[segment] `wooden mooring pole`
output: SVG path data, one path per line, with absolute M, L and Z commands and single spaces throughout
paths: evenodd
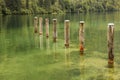
M 38 31 L 38 17 L 34 17 L 34 33 L 37 33 Z
M 70 51 L 69 47 L 70 39 L 70 21 L 69 20 L 65 20 L 64 27 L 64 31 L 65 45 L 65 62 L 69 68 L 70 65 Z
M 39 35 L 42 35 L 43 31 L 42 29 L 43 25 L 42 26 L 43 20 L 41 16 L 39 19 Z
M 56 42 L 57 36 L 57 19 L 53 19 L 53 42 Z
M 49 21 L 46 17 L 45 21 L 46 27 L 46 36 L 48 39 L 49 35 Z
M 84 51 L 84 21 L 80 21 L 79 36 L 80 48 L 80 54 L 83 55 Z
M 57 42 L 56 44 L 57 40 L 57 19 L 53 19 L 53 40 L 54 44 L 53 42 L 54 48 L 54 56 L 56 62 L 57 60 L 57 55 L 56 51 L 57 47 Z
M 108 32 L 107 36 L 108 46 L 108 67 L 111 67 L 109 68 L 114 67 L 114 52 L 113 54 L 114 45 L 113 47 L 114 43 L 113 45 L 114 39 L 114 24 L 113 23 L 109 23 L 108 26 Z
M 69 41 L 70 37 L 69 39 L 70 35 L 70 30 L 69 25 L 70 27 L 70 21 L 69 20 L 65 20 L 64 31 L 65 43 L 65 47 L 68 48 L 69 48 Z

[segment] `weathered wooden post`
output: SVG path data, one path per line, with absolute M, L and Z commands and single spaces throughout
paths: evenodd
M 45 21 L 46 27 L 46 36 L 48 39 L 49 35 L 49 21 L 46 17 Z
M 34 33 L 37 33 L 38 31 L 38 17 L 34 17 Z
M 54 47 L 54 56 L 56 62 L 57 60 L 57 56 L 56 52 L 57 42 L 56 44 L 57 40 L 57 19 L 53 19 L 53 39 L 54 45 L 53 43 Z
M 68 67 L 70 66 L 70 52 L 69 48 L 70 38 L 70 21 L 69 20 L 65 20 L 64 27 L 64 31 L 65 43 L 65 61 Z
M 39 35 L 42 35 L 43 31 L 42 29 L 43 25 L 42 26 L 43 20 L 41 16 L 39 19 Z
M 70 37 L 69 39 L 70 35 L 70 30 L 69 25 L 70 27 L 70 21 L 69 20 L 65 20 L 64 31 L 65 43 L 65 47 L 68 48 L 69 48 L 69 43 Z
M 57 19 L 53 19 L 53 42 L 56 42 L 57 36 Z
M 80 21 L 79 36 L 80 48 L 80 54 L 83 55 L 84 51 L 84 21 Z
M 41 16 L 39 19 L 39 33 L 40 43 L 40 47 L 42 50 L 43 46 L 43 29 L 42 31 L 43 27 L 43 20 Z
M 113 52 L 114 46 L 113 47 L 114 42 L 113 44 L 114 40 L 114 24 L 113 23 L 109 23 L 108 26 L 108 32 L 107 36 L 108 46 L 108 67 L 114 67 L 114 54 Z

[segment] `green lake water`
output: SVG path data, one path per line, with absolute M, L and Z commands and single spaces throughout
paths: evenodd
M 113 12 L 111 13 L 98 13 L 78 14 L 56 15 L 38 15 L 40 14 L 34 15 L 10 15 L 6 16 L 0 15 L 0 80 L 120 80 L 120 12 Z M 115 24 L 114 49 L 114 68 L 109 68 L 107 67 L 108 63 L 107 42 L 107 24 L 112 22 Z M 85 21 L 85 51 L 83 56 L 80 55 L 79 48 L 79 21 L 82 21 L 81 20 Z M 71 48 L 65 49 L 64 42 L 64 20 L 67 20 L 66 19 L 70 20 L 70 47 Z M 44 18 L 43 19 L 43 36 L 39 36 L 38 34 L 34 34 L 34 18 L 35 16 Z M 53 19 L 56 18 L 57 20 L 57 31 L 58 35 L 57 39 L 57 43 L 53 43 L 53 34 L 52 30 L 53 28 L 52 19 Z M 45 31 L 45 18 L 49 18 L 50 24 L 50 34 L 48 39 L 46 38 Z M 65 54 L 69 54 L 69 59 L 66 59 L 66 58 Z

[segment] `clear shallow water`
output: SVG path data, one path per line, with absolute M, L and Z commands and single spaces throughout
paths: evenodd
M 120 36 L 119 38 L 120 30 L 120 17 L 119 12 L 116 12 L 112 13 L 96 13 L 82 14 L 54 15 L 18 15 L 0 16 L 0 79 L 3 80 L 119 80 L 120 78 L 120 57 L 119 59 L 120 53 L 119 55 L 120 49 Z M 114 45 L 115 63 L 114 68 L 107 68 L 108 57 L 107 52 L 107 25 L 110 21 L 111 22 L 115 23 L 115 34 Z M 41 38 L 38 34 L 34 34 L 34 30 L 33 23 L 34 16 L 42 16 L 45 20 L 45 18 L 49 18 L 50 20 L 50 35 L 49 39 L 46 39 L 45 34 L 45 22 L 43 22 L 44 30 L 43 36 Z M 85 51 L 84 56 L 80 56 L 79 53 L 79 42 L 78 37 L 79 21 L 84 19 L 85 23 Z M 70 22 L 70 47 L 69 49 L 65 49 L 64 44 L 64 20 L 69 18 Z M 58 35 L 57 44 L 53 43 L 52 34 L 52 20 L 53 18 L 57 18 L 58 22 L 57 31 L 58 29 Z M 66 54 L 69 53 L 70 55 L 69 61 L 65 59 L 65 54 Z

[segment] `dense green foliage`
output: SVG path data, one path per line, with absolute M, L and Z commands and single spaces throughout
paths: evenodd
M 0 13 L 7 14 L 12 14 L 10 13 L 17 14 L 22 14 L 37 13 L 56 13 L 71 12 L 84 12 L 97 11 L 101 12 L 99 11 L 108 11 L 119 10 L 120 6 L 120 1 L 116 0 L 0 0 Z

